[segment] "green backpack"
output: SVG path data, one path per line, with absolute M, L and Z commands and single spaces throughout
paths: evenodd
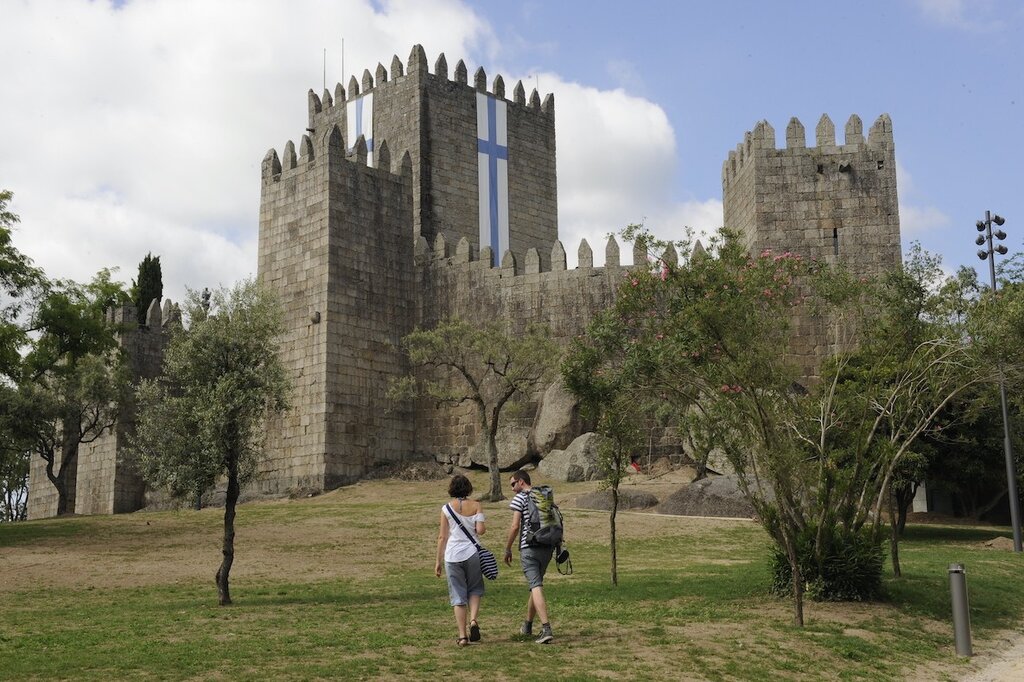
M 555 502 L 552 488 L 547 485 L 539 485 L 531 488 L 527 496 L 530 527 L 534 529 L 526 538 L 527 544 L 535 546 L 555 547 L 561 544 L 564 530 L 562 514 Z

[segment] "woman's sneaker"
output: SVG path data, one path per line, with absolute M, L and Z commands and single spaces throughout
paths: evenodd
M 540 635 L 535 641 L 535 643 L 540 644 L 545 644 L 551 642 L 553 639 L 553 633 L 550 625 L 543 625 L 541 631 Z
M 524 621 L 520 629 L 519 634 L 522 636 L 532 636 L 532 621 Z

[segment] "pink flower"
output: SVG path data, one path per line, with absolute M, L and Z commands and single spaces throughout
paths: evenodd
M 634 287 L 638 286 L 638 280 L 634 278 L 631 281 L 632 286 Z
M 727 384 L 723 384 L 721 388 L 721 392 L 726 393 L 730 392 L 730 386 Z

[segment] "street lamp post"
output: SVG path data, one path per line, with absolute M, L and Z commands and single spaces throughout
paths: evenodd
M 1021 522 L 1017 486 L 1017 476 L 1010 437 L 1008 411 L 1004 378 L 1000 360 L 999 369 L 999 383 L 1004 434 L 1004 451 L 1008 485 L 1008 494 L 1015 552 L 1022 552 Z M 998 244 L 993 248 L 993 236 L 1000 241 L 1006 238 L 1006 233 L 999 228 L 1005 223 L 1005 219 L 998 215 L 992 215 L 990 211 L 986 211 L 985 220 L 976 222 L 977 230 L 982 233 L 976 238 L 976 245 L 985 247 L 977 251 L 978 257 L 983 260 L 988 259 L 993 295 L 996 291 L 996 282 L 994 258 L 996 253 L 1004 256 L 1008 251 L 1006 245 Z M 994 222 L 997 227 L 994 233 L 992 228 Z

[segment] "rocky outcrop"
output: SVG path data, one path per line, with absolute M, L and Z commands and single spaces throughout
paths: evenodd
M 496 437 L 496 443 L 498 454 L 498 465 L 500 470 L 505 471 L 515 470 L 530 462 L 532 458 L 528 448 L 529 428 L 521 426 L 499 427 Z M 465 467 L 478 466 L 487 467 L 486 447 L 483 443 L 468 449 L 459 459 L 458 466 Z
M 602 437 L 595 433 L 585 433 L 577 438 L 564 450 L 552 450 L 541 462 L 538 466 L 538 473 L 544 477 L 553 481 L 572 482 L 588 481 L 600 479 L 602 475 L 598 462 L 598 448 Z
M 667 514 L 719 517 L 733 517 L 750 518 L 754 516 L 754 508 L 743 494 L 734 476 L 721 476 L 713 475 L 693 482 L 677 491 L 662 501 L 654 511 Z
M 581 434 L 588 430 L 588 425 L 580 415 L 578 400 L 565 386 L 560 376 L 556 381 L 549 386 L 538 403 L 536 414 L 529 440 L 529 450 L 533 455 L 543 456 L 552 451 L 565 449 Z
M 625 487 L 620 487 L 619 492 L 618 510 L 647 509 L 658 504 L 658 498 L 650 493 Z M 579 496 L 576 501 L 576 507 L 604 511 L 610 511 L 612 506 L 612 494 L 610 490 L 602 490 Z

